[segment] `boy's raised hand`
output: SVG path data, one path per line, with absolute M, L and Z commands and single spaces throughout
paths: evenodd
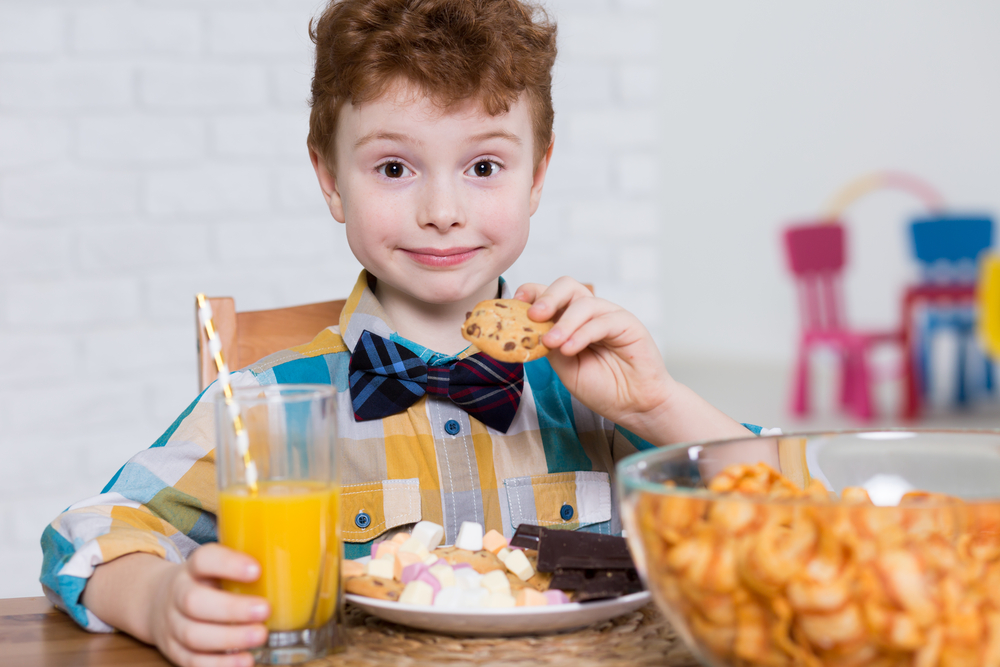
M 541 340 L 551 351 L 547 358 L 567 389 L 589 409 L 628 428 L 630 423 L 666 404 L 674 381 L 669 375 L 648 331 L 634 315 L 609 301 L 595 297 L 586 286 L 568 277 L 561 277 L 549 286 L 529 283 L 518 288 L 514 297 L 533 304 L 527 314 L 535 321 L 555 320 L 554 326 Z
M 555 320 L 555 325 L 541 340 L 551 351 L 547 358 L 567 389 L 586 407 L 652 443 L 660 445 L 677 441 L 747 436 L 746 429 L 710 405 L 671 377 L 649 332 L 633 314 L 610 302 L 596 297 L 583 284 L 563 276 L 548 286 L 530 283 L 518 287 L 515 298 L 534 304 L 527 314 L 535 321 Z

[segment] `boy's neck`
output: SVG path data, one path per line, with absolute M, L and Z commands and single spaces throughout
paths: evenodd
M 461 336 L 461 326 L 468 314 L 478 302 L 499 297 L 499 280 L 489 283 L 462 301 L 439 304 L 422 302 L 382 281 L 377 281 L 374 290 L 375 295 L 390 321 L 400 336 L 437 352 L 450 355 L 457 354 L 469 346 L 469 342 Z

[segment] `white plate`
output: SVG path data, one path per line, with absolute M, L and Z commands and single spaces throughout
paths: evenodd
M 386 601 L 352 594 L 345 595 L 347 600 L 372 615 L 387 621 L 444 634 L 489 636 L 536 635 L 567 631 L 607 620 L 633 611 L 646 605 L 651 597 L 647 590 L 617 598 L 581 603 L 570 603 L 548 606 L 495 609 L 470 608 L 458 610 Z
M 444 634 L 489 636 L 536 635 L 567 631 L 607 620 L 636 610 L 646 605 L 651 599 L 647 590 L 617 598 L 580 603 L 568 603 L 560 605 L 498 609 L 469 608 L 458 610 L 419 605 L 411 605 L 348 594 L 345 599 L 372 615 L 387 621 Z M 370 558 L 357 559 L 366 562 Z

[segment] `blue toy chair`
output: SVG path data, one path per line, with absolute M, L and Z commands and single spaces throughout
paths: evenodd
M 979 256 L 992 245 L 993 221 L 991 216 L 970 216 L 940 215 L 939 216 L 918 218 L 910 225 L 914 254 L 921 266 L 922 282 L 931 285 L 974 285 L 977 279 Z M 952 328 L 958 335 L 958 344 L 956 402 L 960 407 L 968 404 L 967 367 L 970 349 L 975 353 L 974 320 L 974 309 L 970 306 L 958 304 L 952 307 L 933 306 L 928 308 L 921 330 L 918 362 L 925 396 L 930 393 L 929 349 L 934 330 Z M 984 357 L 984 387 L 987 392 L 993 392 L 992 361 Z

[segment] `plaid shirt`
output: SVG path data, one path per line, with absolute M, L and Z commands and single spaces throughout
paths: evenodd
M 545 358 L 525 364 L 524 392 L 514 422 L 505 434 L 488 428 L 445 398 L 425 395 L 404 412 L 380 420 L 355 422 L 347 383 L 350 353 L 365 329 L 411 349 L 431 367 L 447 365 L 478 351 L 474 346 L 454 356 L 441 355 L 397 335 L 369 286 L 363 271 L 336 326 L 322 331 L 310 343 L 274 354 L 231 376 L 234 387 L 281 383 L 317 383 L 334 385 L 338 392 L 338 438 L 342 451 L 342 534 L 348 559 L 369 554 L 373 541 L 392 529 L 426 519 L 445 526 L 445 543 L 453 543 L 462 521 L 476 521 L 509 537 L 521 522 L 615 534 L 622 530 L 612 493 L 612 477 L 616 460 L 650 445 L 582 406 L 564 387 Z M 199 545 L 216 540 L 215 404 L 216 384 L 205 390 L 150 448 L 129 459 L 98 496 L 74 504 L 49 525 L 42 536 L 44 559 L 41 580 L 47 597 L 89 630 L 110 632 L 111 628 L 80 604 L 79 598 L 94 567 L 131 552 L 148 552 L 179 563 Z M 502 296 L 509 298 L 509 290 L 501 279 Z

